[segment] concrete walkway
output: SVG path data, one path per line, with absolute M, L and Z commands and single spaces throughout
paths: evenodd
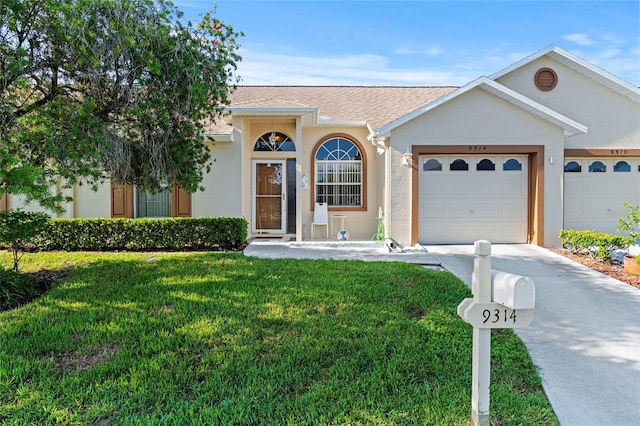
M 540 247 L 529 245 L 493 245 L 492 250 L 492 267 L 496 269 L 531 277 L 536 284 L 536 304 L 535 319 L 529 327 L 516 330 L 528 349 L 534 363 L 539 369 L 545 391 L 560 421 L 563 426 L 629 426 L 640 425 L 640 290 L 608 277 Z M 245 255 L 267 258 L 312 258 L 390 261 L 405 261 L 432 267 L 439 265 L 470 285 L 473 266 L 473 245 L 430 246 L 413 248 L 405 253 L 392 253 L 370 243 L 288 243 L 268 241 L 253 241 L 245 251 Z

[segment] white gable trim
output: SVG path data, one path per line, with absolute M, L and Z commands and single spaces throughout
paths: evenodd
M 541 50 L 532 54 L 513 64 L 489 76 L 490 79 L 495 80 L 519 68 L 544 56 L 548 57 L 588 77 L 610 89 L 632 100 L 637 103 L 640 103 L 640 88 L 633 85 L 586 61 L 553 44 Z
M 486 77 L 480 77 L 472 82 L 452 92 L 385 126 L 379 129 L 378 135 L 389 137 L 392 130 L 437 107 L 473 89 L 478 88 L 482 89 L 522 109 L 559 127 L 563 128 L 565 136 L 570 136 L 587 133 L 588 127 L 571 119 L 553 110 Z

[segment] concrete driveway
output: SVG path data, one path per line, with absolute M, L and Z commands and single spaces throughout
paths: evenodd
M 532 278 L 536 288 L 535 318 L 530 327 L 515 330 L 525 344 L 540 373 L 545 391 L 560 421 L 563 426 L 640 426 L 640 290 L 592 270 L 543 248 L 531 245 L 509 245 L 492 246 L 492 268 Z M 474 255 L 473 245 L 448 245 L 411 248 L 404 253 L 390 253 L 370 243 L 289 243 L 255 240 L 245 250 L 245 255 L 267 258 L 294 258 L 339 259 L 382 261 L 405 261 L 435 268 L 439 265 L 457 276 L 470 286 Z
M 640 290 L 592 270 L 540 247 L 529 245 L 493 245 L 492 250 L 492 268 L 530 277 L 535 282 L 536 296 L 535 318 L 530 327 L 515 330 L 527 347 L 534 363 L 539 369 L 545 391 L 562 425 L 599 426 L 607 425 L 624 426 L 640 425 Z M 473 245 L 456 246 L 425 246 L 431 256 L 437 259 L 443 267 L 470 285 L 473 266 Z

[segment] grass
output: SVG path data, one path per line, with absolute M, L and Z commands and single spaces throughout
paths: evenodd
M 462 282 L 450 274 L 401 263 L 307 260 L 265 260 L 224 253 L 156 254 L 43 253 L 25 255 L 21 267 L 25 270 L 68 268 L 68 280 L 27 305 L 0 314 L 0 424 L 38 424 L 161 425 L 188 424 L 271 425 L 296 424 L 379 424 L 470 425 L 471 361 L 471 328 L 456 315 L 456 305 L 471 294 Z M 559 424 L 540 386 L 540 379 L 522 343 L 510 330 L 493 331 L 492 423 L 503 425 L 550 425 Z M 9 254 L 0 253 L 0 265 L 10 261 Z

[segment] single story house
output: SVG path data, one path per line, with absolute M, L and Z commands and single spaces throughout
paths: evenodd
M 202 183 L 206 191 L 188 194 L 178 188 L 151 195 L 130 187 L 105 185 L 96 192 L 82 186 L 72 188 L 73 201 L 67 205 L 66 217 L 216 216 L 245 217 L 249 223 L 249 235 L 287 235 L 299 241 L 327 237 L 322 226 L 312 232 L 316 202 L 328 203 L 329 238 L 334 238 L 338 229 L 347 229 L 352 240 L 368 240 L 377 231 L 379 212 L 384 212 L 385 234 L 404 244 L 459 244 L 485 238 L 494 243 L 529 243 L 550 247 L 559 246 L 560 229 L 594 229 L 615 234 L 618 217 L 626 215 L 625 201 L 640 205 L 640 89 L 552 44 L 494 74 L 481 77 L 461 87 L 359 87 L 241 86 L 234 92 L 227 117 L 208 126 L 207 135 L 216 140 L 212 153 L 216 161 Z M 0 207 L 26 207 L 20 197 L 3 197 Z

